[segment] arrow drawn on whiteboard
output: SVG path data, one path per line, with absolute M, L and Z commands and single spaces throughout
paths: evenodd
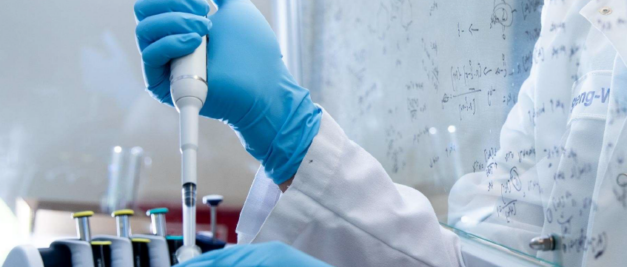
M 450 100 L 457 97 L 469 94 L 481 92 L 481 89 L 470 88 L 469 90 L 471 91 L 467 92 L 466 92 L 455 95 L 449 95 L 445 93 L 442 100 L 442 103 L 446 103 Z
M 478 31 L 480 30 L 476 28 L 472 28 L 473 24 L 470 24 L 469 28 L 468 29 L 469 32 L 472 36 L 473 32 L 474 31 Z

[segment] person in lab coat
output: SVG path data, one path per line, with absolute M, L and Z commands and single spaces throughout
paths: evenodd
M 348 138 L 330 115 L 312 102 L 308 90 L 299 86 L 285 67 L 275 35 L 264 18 L 249 0 L 232 0 L 216 1 L 219 10 L 208 19 L 209 6 L 205 0 L 138 0 L 135 5 L 135 12 L 138 23 L 136 31 L 148 91 L 159 101 L 172 105 L 169 89 L 169 60 L 191 53 L 201 43 L 201 36 L 208 35 L 207 74 L 209 91 L 201 115 L 223 121 L 233 128 L 250 154 L 262 163 L 242 212 L 237 230 L 240 244 L 280 241 L 281 243 L 242 246 L 204 255 L 191 264 L 227 266 L 236 262 L 243 266 L 258 265 L 272 260 L 287 265 L 297 260 L 310 262 L 315 259 L 288 252 L 294 248 L 334 266 L 381 266 L 391 264 L 395 266 L 461 266 L 460 248 L 456 234 L 441 228 L 427 198 L 412 188 L 393 183 L 377 160 Z
M 201 36 L 208 35 L 208 97 L 200 115 L 226 122 L 238 134 L 247 151 L 262 163 L 241 214 L 237 230 L 239 244 L 248 244 L 206 254 L 188 262 L 188 266 L 260 265 L 361 266 L 464 266 L 458 236 L 440 226 L 428 199 L 416 189 L 393 183 L 379 162 L 348 138 L 329 114 L 311 101 L 308 90 L 297 85 L 283 64 L 276 39 L 265 19 L 248 0 L 216 0 L 219 10 L 207 19 L 209 7 L 204 0 L 139 0 L 135 5 L 138 44 L 142 54 L 147 89 L 159 101 L 172 105 L 169 93 L 169 61 L 192 52 L 200 43 Z M 618 0 L 588 1 L 589 0 L 549 2 L 543 9 L 541 36 L 536 47 L 531 75 L 521 89 L 518 102 L 510 113 L 501 133 L 501 148 L 493 160 L 499 166 L 490 173 L 472 173 L 461 178 L 450 193 L 450 224 L 524 250 L 529 238 L 546 233 L 556 233 L 568 240 L 583 240 L 584 246 L 571 248 L 576 256 L 568 259 L 578 263 L 615 263 L 627 258 L 620 250 L 627 242 L 627 232 L 611 225 L 617 221 L 625 221 L 625 182 L 617 183 L 615 178 L 625 171 L 622 160 L 626 153 L 624 126 L 627 112 L 627 81 L 625 25 L 626 2 Z M 577 195 L 576 208 L 554 203 L 567 196 Z M 537 255 L 562 262 L 555 252 Z M 549 221 L 547 210 L 555 206 Z M 551 29 L 551 23 L 565 26 Z M 488 215 L 480 215 L 488 207 Z
M 533 65 L 529 76 L 520 89 L 517 103 L 509 113 L 500 135 L 500 150 L 488 160 L 486 171 L 464 175 L 456 182 L 449 195 L 449 225 L 483 237 L 517 250 L 566 266 L 596 265 L 600 266 L 625 265 L 627 255 L 622 251 L 627 243 L 627 228 L 617 226 L 627 220 L 627 165 L 624 161 L 627 154 L 627 135 L 624 130 L 627 112 L 627 15 L 627 2 L 619 0 L 590 1 L 586 0 L 546 2 L 542 11 L 542 30 L 534 48 Z M 558 238 L 558 247 L 552 251 L 535 251 L 529 247 L 532 238 L 550 235 Z

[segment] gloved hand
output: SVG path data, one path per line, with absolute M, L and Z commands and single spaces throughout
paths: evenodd
M 274 241 L 266 243 L 242 245 L 235 246 L 224 249 L 211 251 L 202 255 L 177 265 L 174 267 L 197 267 L 220 266 L 228 266 L 233 267 L 244 266 L 248 267 L 255 266 L 285 266 L 314 267 L 329 267 L 329 265 L 281 242 Z
M 294 175 L 319 129 L 322 110 L 313 104 L 308 90 L 297 85 L 282 61 L 282 56 L 275 36 L 265 19 L 249 0 L 217 0 L 218 11 L 207 19 L 209 5 L 203 0 L 138 0 L 135 5 L 135 12 L 138 22 L 136 33 L 143 60 L 144 72 L 147 88 L 158 101 L 172 105 L 170 93 L 170 60 L 193 52 L 201 41 L 201 36 L 209 35 L 207 58 L 208 95 L 200 114 L 207 117 L 223 121 L 234 129 L 248 152 L 262 163 L 268 176 L 279 185 Z

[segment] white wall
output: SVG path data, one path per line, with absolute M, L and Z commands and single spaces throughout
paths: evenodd
M 10 203 L 17 196 L 33 197 L 51 200 L 97 202 L 105 191 L 110 151 L 113 146 L 142 146 L 153 162 L 142 174 L 139 196 L 142 201 L 180 201 L 178 135 L 178 116 L 174 109 L 154 101 L 144 90 L 139 54 L 136 47 L 134 29 L 133 0 L 87 1 L 74 0 L 58 1 L 5 1 L 0 12 L 0 196 Z M 199 183 L 199 195 L 217 193 L 225 195 L 225 204 L 241 206 L 258 165 L 245 151 L 231 130 L 221 123 L 205 119 L 201 123 Z M 256 4 L 268 19 L 271 14 L 270 0 L 255 0 Z

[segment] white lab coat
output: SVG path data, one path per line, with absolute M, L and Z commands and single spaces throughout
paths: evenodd
M 542 13 L 542 31 L 534 49 L 534 63 L 529 77 L 524 83 L 519 93 L 518 102 L 510 112 L 500 134 L 500 149 L 486 166 L 493 166 L 490 170 L 466 175 L 459 179 L 449 194 L 449 224 L 515 249 L 567 266 L 624 266 L 627 262 L 627 254 L 623 251 L 627 244 L 627 208 L 627 176 L 620 178 L 627 170 L 627 135 L 624 130 L 627 110 L 627 1 L 621 0 L 546 1 Z M 538 252 L 528 248 L 529 241 L 536 236 L 559 235 L 557 250 L 548 252 Z
M 412 188 L 393 183 L 379 162 L 367 152 L 350 140 L 329 114 L 324 111 L 319 130 L 290 187 L 279 199 L 280 191 L 264 174 L 263 169 L 258 172 L 241 214 L 237 230 L 239 243 L 255 243 L 276 240 L 286 243 L 304 252 L 335 266 L 461 266 L 460 244 L 456 235 L 440 226 L 428 199 L 418 191 Z
M 586 265 L 610 266 L 627 263 L 627 254 L 622 251 L 627 245 L 627 175 L 624 182 L 618 178 L 627 168 L 627 133 L 623 131 L 627 117 L 627 3 L 623 0 L 563 0 L 545 2 L 542 14 L 542 32 L 534 51 L 534 62 L 530 76 L 521 89 L 518 100 L 501 131 L 500 150 L 490 161 L 496 164 L 488 171 L 464 175 L 451 190 L 449 202 L 449 224 L 524 252 L 569 266 Z M 295 177 L 293 184 L 282 196 L 275 185 L 259 171 L 243 209 L 237 231 L 240 243 L 280 240 L 335 266 L 451 266 L 463 265 L 458 237 L 440 227 L 428 200 L 418 191 L 392 182 L 380 164 L 364 150 L 348 139 L 328 113 L 324 113 L 320 129 Z M 528 240 L 542 234 L 556 234 L 562 237 L 557 251 L 538 253 L 528 248 Z M 601 11 L 606 7 L 611 9 L 610 13 Z

